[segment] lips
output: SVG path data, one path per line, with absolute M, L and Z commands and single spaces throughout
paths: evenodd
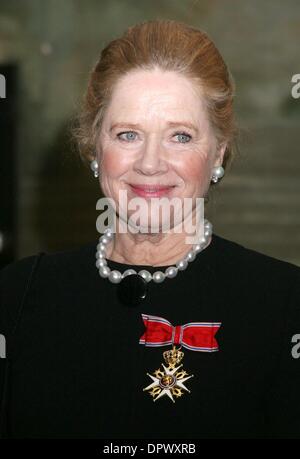
M 131 187 L 137 189 L 139 189 L 145 191 L 153 192 L 158 191 L 165 190 L 175 187 L 172 185 L 139 185 L 131 184 Z
M 151 197 L 156 197 L 167 194 L 176 186 L 174 185 L 151 185 L 147 184 L 143 185 L 134 184 L 130 184 L 131 189 L 137 194 L 144 197 L 153 196 Z

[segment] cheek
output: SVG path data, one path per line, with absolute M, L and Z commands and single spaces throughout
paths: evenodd
M 123 174 L 129 169 L 130 165 L 130 159 L 125 156 L 127 155 L 122 155 L 122 156 L 111 151 L 103 154 L 102 165 L 102 175 L 108 177 L 113 178 L 117 178 Z
M 181 171 L 181 175 L 183 176 L 186 181 L 199 183 L 203 181 L 208 175 L 210 167 L 208 157 L 205 155 L 199 155 L 195 154 L 184 159 L 186 160 L 179 165 L 178 171 Z

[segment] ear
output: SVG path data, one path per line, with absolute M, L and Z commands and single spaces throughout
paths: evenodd
M 224 142 L 218 145 L 215 155 L 214 166 L 215 167 L 217 167 L 222 165 L 225 152 L 228 144 L 227 142 Z

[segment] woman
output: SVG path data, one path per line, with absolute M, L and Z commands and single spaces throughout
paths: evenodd
M 177 21 L 149 21 L 129 28 L 122 37 L 113 41 L 106 47 L 91 74 L 77 136 L 83 158 L 88 161 L 104 195 L 116 205 L 115 227 L 106 231 L 99 240 L 75 250 L 27 257 L 6 267 L 1 273 L 1 332 L 7 339 L 6 371 L 3 377 L 2 436 L 17 438 L 258 438 L 300 437 L 300 363 L 292 343 L 300 329 L 299 267 L 251 250 L 215 234 L 209 221 L 197 218 L 198 200 L 206 198 L 210 188 L 221 179 L 231 159 L 236 130 L 233 109 L 234 86 L 228 70 L 216 47 L 205 33 Z M 148 212 L 156 198 L 178 199 L 183 209 L 184 198 L 192 203 L 189 213 L 181 217 L 180 208 L 156 215 Z M 188 240 L 187 220 L 202 229 L 198 240 Z M 130 203 L 139 198 L 144 204 L 137 223 Z

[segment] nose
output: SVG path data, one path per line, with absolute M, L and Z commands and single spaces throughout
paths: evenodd
M 138 172 L 147 175 L 154 175 L 162 172 L 166 172 L 168 168 L 166 158 L 165 158 L 163 149 L 158 139 L 152 138 L 148 138 L 145 142 L 140 151 L 139 156 L 134 165 L 134 169 Z

